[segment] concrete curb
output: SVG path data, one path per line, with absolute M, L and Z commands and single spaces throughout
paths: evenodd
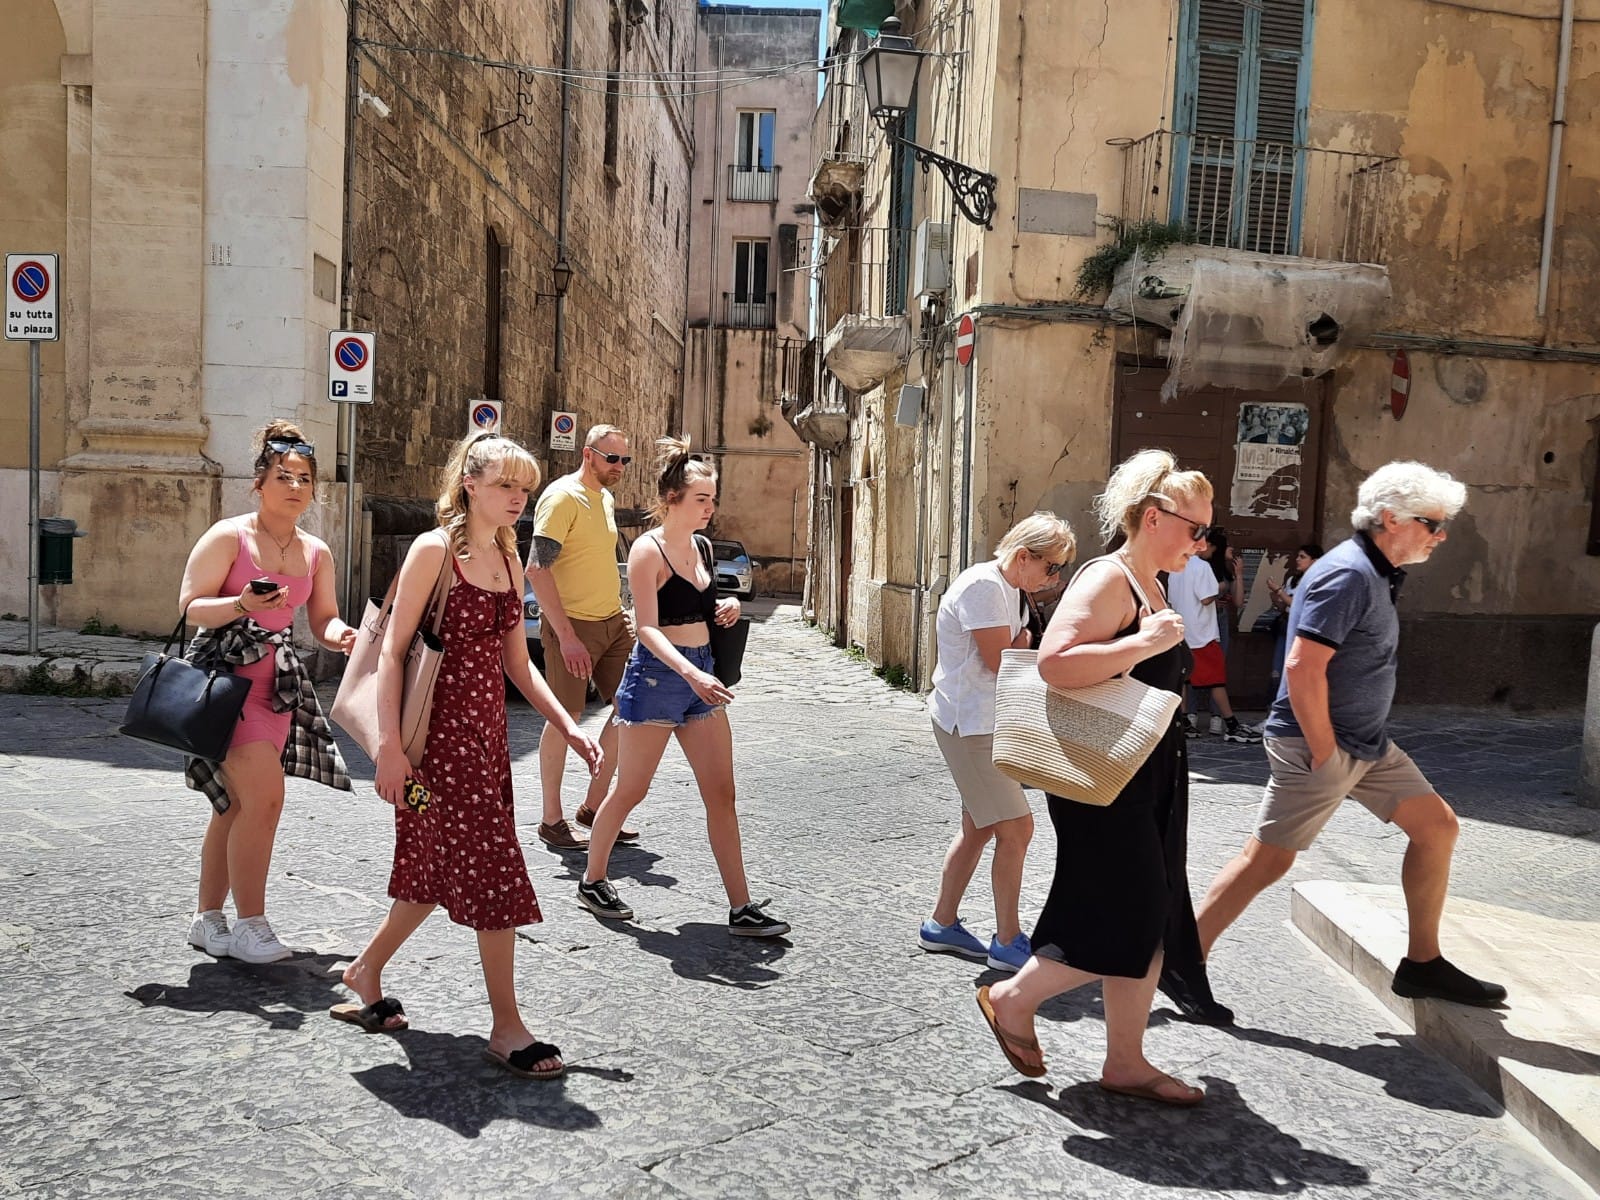
M 1413 1001 L 1393 994 L 1389 983 L 1406 946 L 1404 903 L 1399 888 L 1316 881 L 1295 885 L 1291 899 L 1291 917 L 1296 927 L 1416 1032 L 1418 1037 L 1486 1090 L 1554 1156 L 1593 1189 L 1600 1189 L 1600 1027 L 1585 1007 L 1600 1008 L 1600 1002 L 1579 991 L 1577 1008 L 1560 1002 L 1561 972 L 1520 979 L 1515 967 L 1499 959 L 1496 950 L 1516 947 L 1519 959 L 1541 954 L 1553 964 L 1565 963 L 1593 926 L 1577 922 L 1556 945 L 1521 924 L 1537 920 L 1491 906 L 1453 900 L 1445 916 L 1444 941 L 1462 955 L 1462 966 L 1506 984 L 1511 1004 L 1505 1011 L 1487 1010 L 1431 1000 Z

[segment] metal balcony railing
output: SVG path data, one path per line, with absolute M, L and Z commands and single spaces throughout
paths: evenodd
M 724 292 L 724 326 L 732 328 L 770 328 L 774 326 L 776 311 L 776 292 L 771 292 L 764 295 Z
M 728 197 L 730 201 L 745 202 L 774 202 L 778 199 L 780 166 L 775 165 L 768 167 L 747 166 L 729 164 Z
M 844 313 L 872 316 L 901 316 L 906 310 L 914 235 L 912 230 L 889 227 L 854 227 L 823 235 L 799 251 L 802 264 L 809 258 L 818 289 L 820 327 L 826 329 Z
M 1196 244 L 1335 261 L 1385 265 L 1390 230 L 1398 197 L 1398 158 L 1231 137 L 1158 131 L 1132 142 L 1120 143 L 1123 154 L 1123 221 L 1153 220 L 1187 224 Z
M 827 70 L 824 91 L 812 128 L 813 165 L 827 160 L 863 163 L 867 161 L 868 116 L 866 110 L 864 89 L 861 85 L 857 53 L 847 53 L 835 59 Z

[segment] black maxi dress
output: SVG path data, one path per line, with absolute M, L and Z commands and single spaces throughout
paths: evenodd
M 1095 975 L 1139 978 L 1146 974 L 1157 948 L 1164 946 L 1169 964 L 1179 966 L 1202 959 L 1186 872 L 1188 800 L 1187 756 L 1181 706 L 1166 736 L 1112 804 L 1101 808 L 1049 794 L 1048 809 L 1057 837 L 1057 863 L 1049 894 L 1032 936 L 1033 953 Z M 1128 674 L 1149 686 L 1181 694 L 1192 665 L 1192 653 L 1183 642 L 1134 666 Z M 1138 616 L 1116 636 L 1126 637 L 1139 629 Z

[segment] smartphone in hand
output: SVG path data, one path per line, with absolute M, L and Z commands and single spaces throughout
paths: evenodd
M 269 595 L 277 591 L 280 585 L 269 579 L 263 577 L 250 580 L 249 587 L 253 594 L 260 595 Z

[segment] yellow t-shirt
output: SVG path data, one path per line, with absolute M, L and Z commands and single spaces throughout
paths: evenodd
M 608 619 L 622 611 L 616 553 L 617 533 L 613 497 L 607 489 L 591 490 L 574 474 L 555 479 L 540 496 L 535 509 L 533 536 L 548 538 L 560 544 L 562 550 L 550 570 L 568 618 L 595 622 Z

